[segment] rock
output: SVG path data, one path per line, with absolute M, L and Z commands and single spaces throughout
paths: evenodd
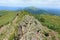
M 57 34 L 56 32 L 51 30 L 52 29 L 49 29 L 41 24 L 38 20 L 33 17 L 34 16 L 25 15 L 19 25 L 20 25 L 18 29 L 19 29 L 18 32 L 19 35 L 20 33 L 19 37 L 20 35 L 20 39 L 18 40 L 58 40 L 60 39 L 56 36 L 58 36 L 58 32 Z M 53 37 L 54 37 L 54 38 L 53 39 Z

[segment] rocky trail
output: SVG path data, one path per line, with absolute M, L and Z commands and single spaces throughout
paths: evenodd
M 11 35 L 13 31 L 14 32 L 15 31 L 15 28 L 13 26 L 15 26 L 16 25 L 16 21 L 17 21 L 18 16 L 16 16 L 11 23 L 9 23 L 1 27 L 0 29 L 0 40 L 8 40 L 10 34 Z M 5 35 L 6 35 L 6 36 Z M 4 36 L 5 36 L 5 37 Z
M 59 40 L 58 36 L 56 35 L 58 35 L 57 32 L 55 32 L 47 28 L 48 27 L 42 26 L 42 25 L 39 21 L 32 16 L 26 15 L 25 15 L 19 25 L 18 30 L 18 35 L 16 40 Z

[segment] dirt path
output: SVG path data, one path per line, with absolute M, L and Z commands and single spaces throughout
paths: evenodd
M 13 19 L 12 24 L 16 24 L 16 22 L 18 18 L 18 16 L 16 16 L 14 20 Z
M 12 23 L 9 23 L 10 24 L 5 25 L 0 29 L 0 35 L 3 33 L 3 35 L 6 35 L 6 36 L 4 36 L 4 38 L 1 38 L 1 37 L 3 37 L 3 36 L 0 36 L 0 40 L 3 40 L 4 39 L 5 40 L 5 38 L 8 39 L 8 35 L 10 35 L 12 31 L 14 31 L 15 30 L 14 27 L 12 27 L 12 25 L 14 26 L 14 25 L 16 25 L 16 22 L 18 18 L 18 16 L 15 17 L 14 20 L 12 21 Z M 11 24 L 13 24 L 11 25 Z M 10 32 L 9 32 L 10 31 Z M 7 38 L 6 37 L 7 37 Z
M 0 30 L 0 33 L 4 31 L 4 29 L 5 29 L 10 26 L 10 24 L 6 24 L 8 25 L 4 25 Z
M 4 29 L 5 29 L 11 25 L 10 23 L 6 25 L 5 25 L 0 29 L 0 33 L 4 31 Z M 13 19 L 12 24 L 14 24 L 15 25 L 18 18 L 18 16 L 16 16 L 14 20 Z

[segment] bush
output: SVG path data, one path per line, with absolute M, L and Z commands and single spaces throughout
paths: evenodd
M 45 19 L 43 18 L 38 19 L 42 22 L 45 22 Z
M 1 18 L 1 14 L 0 16 Z
M 56 27 L 52 25 L 48 27 L 51 29 L 56 30 Z

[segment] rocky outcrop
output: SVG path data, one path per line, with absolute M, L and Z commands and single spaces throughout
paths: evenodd
M 53 31 L 54 30 L 51 30 L 44 26 L 36 19 L 32 16 L 26 15 L 25 15 L 20 23 L 18 27 L 18 38 L 16 39 L 21 40 L 59 40 L 58 35 L 58 33 Z

